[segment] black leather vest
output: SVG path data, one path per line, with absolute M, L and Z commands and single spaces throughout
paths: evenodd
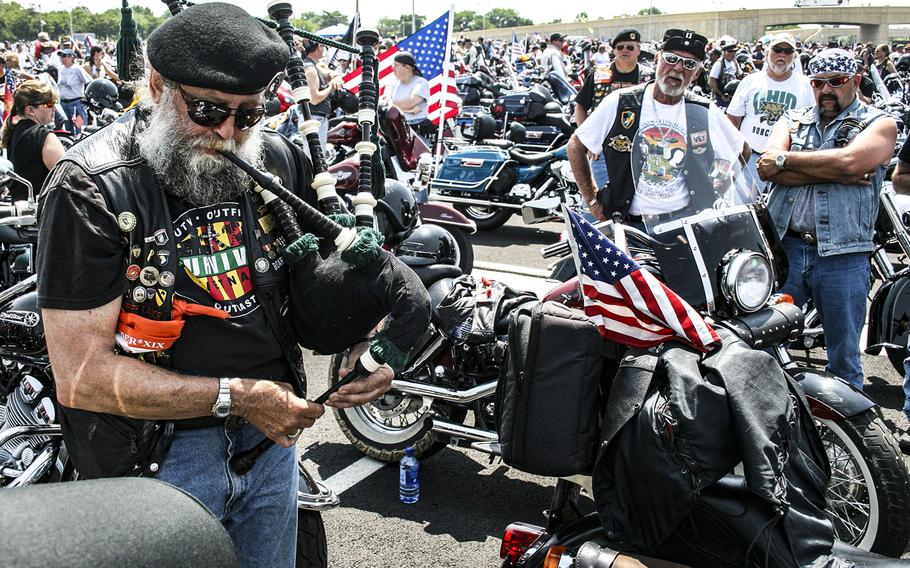
M 619 91 L 619 100 L 615 120 L 607 137 L 603 143 L 603 155 L 609 176 L 609 185 L 599 193 L 599 198 L 604 207 L 604 213 L 608 218 L 618 212 L 626 220 L 635 190 L 631 162 L 632 144 L 639 127 L 643 97 L 650 82 Z M 700 155 L 687 151 L 684 172 L 689 188 L 713 188 L 709 178 L 714 155 L 710 140 L 710 132 L 708 126 L 708 113 L 696 109 L 709 107 L 709 100 L 691 95 L 687 92 L 685 96 L 686 126 L 688 141 L 687 149 L 693 147 L 693 134 L 703 135 L 707 133 L 707 142 L 702 141 L 696 146 L 703 146 L 708 149 Z M 697 191 L 690 189 L 690 205 L 700 208 L 709 207 L 716 198 L 715 192 Z
M 144 109 L 138 108 L 126 113 L 118 120 L 72 148 L 62 159 L 78 165 L 90 175 L 106 201 L 109 210 L 117 219 L 123 251 L 123 272 L 130 285 L 123 297 L 122 310 L 155 320 L 170 320 L 173 297 L 179 267 L 173 226 L 167 198 L 155 174 L 138 153 L 135 132 L 147 118 Z M 286 379 L 305 384 L 301 363 L 301 354 L 293 324 L 288 313 L 288 268 L 274 247 L 263 247 L 265 236 L 262 231 L 245 231 L 246 249 L 254 288 L 272 331 L 281 344 L 293 376 Z M 264 130 L 265 169 L 279 177 L 287 188 L 309 187 L 311 175 L 309 162 L 283 137 L 271 130 Z M 251 197 L 249 192 L 239 199 L 245 227 L 255 227 L 264 213 L 264 206 L 258 196 Z M 159 366 L 168 366 L 169 357 L 166 351 L 132 355 Z M 272 244 L 284 246 L 283 236 Z M 307 195 L 306 200 L 315 205 L 314 197 Z M 273 251 L 270 256 L 263 248 Z

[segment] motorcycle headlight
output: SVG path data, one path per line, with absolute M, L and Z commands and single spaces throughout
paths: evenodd
M 721 285 L 723 296 L 740 310 L 747 313 L 756 311 L 766 304 L 773 290 L 773 275 L 771 267 L 767 259 L 758 252 L 737 252 L 726 261 L 723 268 Z

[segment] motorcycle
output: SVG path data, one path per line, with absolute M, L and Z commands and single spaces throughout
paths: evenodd
M 32 260 L 37 242 L 38 227 L 35 215 L 36 205 L 31 184 L 13 172 L 10 167 L 0 162 L 0 177 L 14 179 L 28 188 L 29 200 L 0 206 L 0 488 L 28 486 L 32 484 L 79 480 L 80 476 L 67 454 L 58 420 L 53 375 L 44 334 L 41 312 L 38 306 L 37 278 Z M 321 512 L 339 505 L 338 495 L 305 469 L 302 456 L 298 461 L 298 507 L 297 568 L 326 568 L 327 545 Z
M 572 175 L 565 145 L 548 152 L 525 152 L 516 146 L 514 140 L 520 141 L 524 135 L 522 125 L 514 124 L 510 131 L 511 140 L 495 139 L 495 124 L 489 115 L 482 114 L 475 118 L 475 144 L 448 153 L 441 167 L 429 181 L 428 186 L 437 201 L 452 203 L 482 230 L 492 230 L 502 225 L 528 201 L 556 197 L 574 208 L 581 207 L 583 200 Z
M 773 293 L 783 276 L 775 235 L 761 205 L 755 201 L 760 193 L 744 184 L 741 166 L 717 153 L 710 183 L 724 190 L 721 197 L 675 218 L 664 216 L 646 221 L 646 232 L 608 221 L 598 224 L 619 243 L 626 234 L 630 253 L 693 307 L 711 318 L 712 325 L 726 327 L 754 348 L 768 351 L 805 393 L 833 472 L 827 489 L 828 510 L 837 538 L 853 546 L 883 554 L 900 555 L 910 540 L 910 522 L 903 513 L 910 504 L 910 477 L 896 442 L 877 413 L 876 403 L 835 375 L 802 367 L 792 361 L 783 345 L 799 333 L 803 324 L 797 308 L 776 306 Z M 432 324 L 388 394 L 369 405 L 334 412 L 337 422 L 352 444 L 368 456 L 387 461 L 400 459 L 405 446 L 413 446 L 418 457 L 432 455 L 450 443 L 501 456 L 494 396 L 507 340 L 507 314 L 497 312 L 489 326 L 489 340 L 480 343 L 456 342 L 444 330 L 447 324 L 440 320 L 439 307 L 455 284 L 451 279 L 442 279 L 428 286 L 435 308 Z M 597 519 L 587 518 L 585 527 L 571 527 L 552 520 L 545 536 L 538 535 L 539 543 L 560 543 L 573 558 L 589 535 L 581 529 L 604 532 Z M 661 154 L 644 153 L 652 148 L 639 138 L 633 145 L 633 171 L 662 179 Z M 577 280 L 572 279 L 555 287 L 544 298 L 580 308 L 582 300 Z M 507 566 L 542 565 L 547 550 L 527 548 L 509 556 Z M 562 241 L 543 250 L 549 257 L 569 254 L 569 244 Z M 345 354 L 335 356 L 330 372 L 330 382 L 337 382 L 337 369 L 347 362 Z M 478 293 L 480 299 L 497 298 L 492 286 L 486 284 Z M 468 412 L 473 411 L 473 423 L 467 423 Z M 534 557 L 529 565 L 518 559 Z M 557 489 L 568 493 L 567 485 Z

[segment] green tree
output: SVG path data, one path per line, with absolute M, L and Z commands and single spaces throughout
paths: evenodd
M 650 14 L 655 15 L 664 13 L 661 10 L 655 7 L 650 8 L 645 8 L 638 11 L 637 15 L 641 16 Z
M 401 15 L 397 18 L 380 18 L 378 24 L 378 31 L 383 37 L 396 36 L 399 40 L 411 34 L 411 13 Z M 416 15 L 416 29 L 420 29 L 426 22 L 426 16 Z
M 589 15 L 585 12 L 580 12 L 580 13 L 576 15 L 575 20 L 579 22 L 585 22 L 589 20 Z
M 527 18 L 521 17 L 515 9 L 494 8 L 485 14 L 486 23 L 486 27 L 491 28 L 504 28 L 531 25 L 533 25 L 533 21 Z
M 459 11 L 454 14 L 453 30 L 457 32 L 462 31 L 476 30 L 482 28 L 482 16 L 471 10 L 466 10 L 464 11 Z

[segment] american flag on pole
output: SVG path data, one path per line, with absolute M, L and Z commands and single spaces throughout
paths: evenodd
M 429 85 L 430 97 L 428 101 L 428 118 L 435 124 L 439 124 L 441 116 L 443 120 L 456 116 L 461 100 L 457 95 L 453 71 L 448 57 L 450 46 L 450 11 L 443 15 L 379 55 L 379 79 L 380 95 L 396 80 L 392 72 L 394 54 L 400 51 L 408 51 L 413 54 L 417 65 Z M 354 93 L 358 91 L 363 71 L 359 68 L 344 76 L 344 88 Z
M 7 66 L 5 69 L 5 74 L 4 93 L 2 99 L 4 107 L 2 119 L 4 121 L 13 108 L 13 92 L 15 89 L 15 82 L 12 70 Z
M 605 339 L 633 347 L 649 347 L 673 340 L 683 341 L 702 351 L 707 351 L 720 344 L 720 338 L 707 322 L 688 304 L 627 255 L 590 223 L 569 209 L 565 208 L 570 233 L 569 237 L 584 299 L 584 313 L 594 322 Z
M 514 62 L 520 58 L 521 56 L 525 54 L 525 45 L 527 38 L 527 33 L 525 38 L 525 42 L 519 42 L 517 35 L 513 30 L 511 52 L 511 61 Z

